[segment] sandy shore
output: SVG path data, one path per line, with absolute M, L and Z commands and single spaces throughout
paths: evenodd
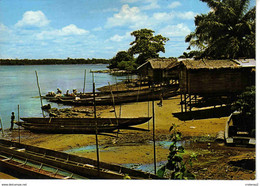
M 172 124 L 179 125 L 178 130 L 182 133 L 184 138 L 192 137 L 196 136 L 215 137 L 219 131 L 224 131 L 226 118 L 228 117 L 219 118 L 182 121 L 172 115 L 172 113 L 180 112 L 180 106 L 179 104 L 180 100 L 179 96 L 163 101 L 163 106 L 161 107 L 157 106 L 158 101 L 155 101 L 155 137 L 157 141 L 163 140 L 167 140 L 169 136 L 169 129 Z M 129 155 L 119 156 L 113 156 L 113 151 L 101 153 L 101 159 L 106 162 L 113 163 L 134 163 L 153 162 L 153 157 L 149 161 L 146 156 L 143 157 L 138 155 L 140 150 L 145 154 L 152 154 L 150 145 L 146 145 L 147 142 L 152 141 L 152 119 L 147 123 L 137 126 L 138 128 L 150 130 L 151 131 L 127 130 L 121 130 L 117 139 L 115 134 L 104 134 L 98 136 L 99 141 L 99 145 L 108 145 L 112 147 L 121 146 L 115 151 L 121 151 Z M 61 151 L 88 145 L 95 145 L 95 135 L 87 134 L 35 134 L 31 133 L 26 135 L 22 138 L 22 142 L 29 144 Z M 140 102 L 127 104 L 121 106 L 121 117 L 135 117 L 152 116 L 152 102 L 149 102 L 149 112 L 148 109 L 148 102 Z M 100 117 L 114 117 L 116 112 L 111 112 L 112 107 L 109 107 L 103 110 L 99 110 L 96 114 Z M 159 150 L 166 154 L 162 158 L 158 157 L 158 161 L 165 159 L 168 150 L 158 147 Z M 95 153 L 78 153 L 81 155 L 95 158 Z M 117 117 L 119 116 L 120 106 L 116 106 L 116 111 Z M 144 145 L 140 149 L 135 146 Z M 133 145 L 133 143 L 137 143 L 137 145 Z M 127 145 L 131 143 L 131 146 Z M 135 149 L 134 151 L 130 149 Z
M 170 99 L 162 101 L 164 106 L 160 107 L 156 104 L 160 101 L 155 101 L 155 137 L 156 141 L 165 141 L 169 140 L 169 129 L 172 124 L 178 125 L 178 129 L 182 134 L 184 139 L 197 138 L 204 138 L 212 141 L 204 143 L 196 143 L 185 148 L 187 152 L 183 155 L 187 157 L 190 153 L 195 152 L 199 155 L 199 161 L 196 165 L 194 170 L 198 179 L 255 179 L 255 171 L 249 170 L 239 172 L 225 175 L 220 173 L 227 170 L 226 166 L 232 159 L 241 160 L 250 158 L 255 159 L 255 149 L 239 148 L 234 149 L 216 145 L 211 144 L 217 135 L 219 131 L 224 131 L 227 117 L 214 118 L 183 121 L 172 115 L 172 113 L 176 113 L 181 111 L 180 104 L 180 97 L 177 96 Z M 118 138 L 116 133 L 104 134 L 98 135 L 98 140 L 100 147 L 100 161 L 115 164 L 133 164 L 137 165 L 152 164 L 154 160 L 152 127 L 152 120 L 147 123 L 136 126 L 142 129 L 149 129 L 149 131 L 131 130 L 120 130 Z M 95 135 L 91 134 L 36 134 L 24 131 L 20 142 L 28 144 L 60 151 L 66 151 L 88 146 L 95 146 Z M 149 112 L 148 109 L 148 102 L 132 103 L 121 105 L 121 117 L 133 117 L 152 116 L 152 102 L 149 102 Z M 156 145 L 156 162 L 166 162 L 169 150 L 162 145 Z M 98 110 L 96 114 L 100 117 L 115 117 L 115 112 L 111 112 L 114 108 L 109 106 Z M 75 151 L 69 152 L 77 155 L 97 159 L 95 150 L 91 151 Z M 17 140 L 18 133 L 15 129 L 8 137 Z M 116 106 L 116 113 L 117 117 L 119 116 L 120 106 Z M 83 107 L 78 107 L 74 109 L 87 109 Z M 219 173 L 215 172 L 219 169 Z M 235 178 L 234 175 L 239 176 Z

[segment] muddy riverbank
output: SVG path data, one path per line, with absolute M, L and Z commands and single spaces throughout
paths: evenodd
M 255 179 L 255 148 L 239 147 L 227 147 L 220 143 L 214 141 L 219 131 L 224 131 L 227 116 L 216 118 L 195 119 L 183 121 L 176 117 L 174 117 L 172 113 L 180 112 L 180 99 L 178 95 L 176 97 L 163 101 L 163 106 L 159 107 L 155 101 L 155 126 L 156 152 L 156 159 L 158 166 L 166 162 L 169 151 L 167 146 L 160 144 L 160 142 L 164 142 L 169 140 L 169 129 L 172 124 L 178 125 L 178 130 L 183 134 L 183 139 L 188 141 L 185 147 L 184 159 L 194 152 L 198 155 L 198 159 L 190 170 L 196 175 L 196 179 L 202 180 L 206 179 L 213 180 L 251 180 Z M 101 134 L 98 137 L 100 148 L 100 161 L 127 166 L 138 169 L 153 172 L 153 167 L 151 167 L 154 161 L 152 137 L 152 119 L 150 122 L 137 126 L 140 130 L 122 130 L 118 133 Z M 95 135 L 91 134 L 36 134 L 26 131 L 22 131 L 21 140 L 24 143 L 75 154 L 81 156 L 96 159 L 96 154 L 95 150 L 91 150 L 95 145 Z M 151 116 L 151 102 L 149 102 L 149 111 L 148 108 L 148 102 L 140 102 L 136 103 L 125 104 L 121 106 L 116 106 L 116 113 L 118 116 L 121 109 L 121 117 L 134 117 Z M 114 117 L 115 113 L 112 107 L 104 107 L 98 109 L 97 114 L 100 117 Z M 18 140 L 18 130 L 6 133 L 5 138 Z M 91 109 L 84 107 L 75 107 L 74 110 Z M 78 118 L 86 115 L 84 112 L 79 112 Z M 81 148 L 83 150 L 74 150 Z

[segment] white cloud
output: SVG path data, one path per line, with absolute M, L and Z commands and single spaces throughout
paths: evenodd
M 22 20 L 20 20 L 17 22 L 15 26 L 20 27 L 28 26 L 39 27 L 47 26 L 48 25 L 50 21 L 47 18 L 42 11 L 28 11 L 24 13 L 23 16 Z
M 8 27 L 1 23 L 0 24 L 0 32 L 8 32 L 9 31 Z
M 174 1 L 176 2 L 172 2 L 168 7 L 168 8 L 172 8 L 173 9 L 179 6 L 181 6 L 181 3 L 178 1 Z
M 12 38 L 14 37 L 11 37 L 12 31 L 13 30 L 11 30 L 6 26 L 4 24 L 0 23 L 0 42 L 9 42 L 10 38 Z
M 113 36 L 109 39 L 112 41 L 119 42 L 123 40 L 124 36 L 121 36 L 117 34 Z
M 180 24 L 174 25 L 169 25 L 163 28 L 159 31 L 159 33 L 166 37 L 173 37 L 180 36 L 184 36 L 188 35 L 191 31 L 185 24 L 181 23 Z
M 181 18 L 182 19 L 194 19 L 194 18 L 197 14 L 197 13 L 190 11 L 186 12 L 177 12 L 175 13 L 177 17 Z
M 161 12 L 159 13 L 155 13 L 153 14 L 153 18 L 158 21 L 164 22 L 170 20 L 174 17 L 174 14 L 172 13 Z
M 72 24 L 71 24 L 67 26 L 62 28 L 63 29 L 56 30 L 58 29 L 54 30 L 43 31 L 35 36 L 39 39 L 49 39 L 57 36 L 61 36 L 78 35 L 84 35 L 89 33 L 89 31 L 86 31 L 88 30 L 78 28 L 76 25 Z
M 133 3 L 138 2 L 138 0 L 121 0 L 122 3 Z
M 148 3 L 148 5 L 141 7 L 141 9 L 146 10 L 156 9 L 160 8 L 160 5 L 158 4 L 158 0 L 145 0 L 144 2 Z
M 130 32 L 126 32 L 126 34 L 124 35 L 119 35 L 117 34 L 109 38 L 108 41 L 121 42 L 122 40 L 131 39 L 131 33 Z
M 100 27 L 96 27 L 91 30 L 95 31 L 102 31 L 103 29 L 101 26 Z
M 81 35 L 86 34 L 89 32 L 86 30 L 78 28 L 76 25 L 72 24 L 71 24 L 67 26 L 62 28 L 60 32 L 59 30 L 59 34 L 62 35 Z
M 123 5 L 119 13 L 112 15 L 114 16 L 107 19 L 106 27 L 124 26 L 125 25 L 135 24 L 141 22 L 145 19 L 147 18 L 147 16 L 142 14 L 140 11 L 141 10 L 137 7 L 130 8 L 129 5 L 125 4 L 126 5 Z

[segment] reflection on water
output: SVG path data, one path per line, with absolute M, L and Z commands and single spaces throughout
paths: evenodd
M 74 148 L 67 150 L 66 150 L 62 152 L 69 153 L 80 153 L 91 152 L 95 152 L 96 150 L 96 145 L 90 145 L 88 146 L 81 147 L 75 148 Z M 105 147 L 103 146 L 99 146 L 99 151 L 106 151 L 102 149 Z
M 86 91 L 92 91 L 92 75 L 89 70 L 102 70 L 106 69 L 107 64 L 91 65 L 93 64 L 88 64 L 84 65 L 41 65 L 19 66 L 0 66 L 0 118 L 1 118 L 5 129 L 10 127 L 10 122 L 11 112 L 15 112 L 16 117 L 16 121 L 18 117 L 18 104 L 20 107 L 20 117 L 33 117 L 42 116 L 39 94 L 37 86 L 35 71 L 37 71 L 42 95 L 44 95 L 50 91 L 56 91 L 58 87 L 65 93 L 69 89 L 71 93 L 73 89 L 77 89 L 79 93 L 83 91 L 84 83 L 84 73 L 86 68 L 87 73 L 86 78 Z M 107 85 L 109 81 L 112 85 L 116 81 L 115 77 L 107 73 L 96 73 L 95 78 L 96 88 Z M 50 103 L 52 107 L 64 108 L 65 107 L 54 103 Z M 125 76 L 117 77 L 117 81 L 128 78 Z M 43 100 L 43 104 L 47 104 L 47 100 Z
M 141 170 L 141 171 L 150 173 L 154 173 L 154 163 L 148 164 L 137 164 L 132 163 L 128 164 L 123 164 L 124 167 L 133 169 L 137 170 Z M 161 167 L 167 163 L 167 161 L 160 161 L 162 162 L 157 162 L 156 165 L 156 169 L 159 170 L 160 168 Z

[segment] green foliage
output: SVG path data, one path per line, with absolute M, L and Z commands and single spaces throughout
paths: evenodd
M 125 69 L 123 68 L 122 68 L 122 64 L 121 67 L 121 68 L 119 67 L 119 63 L 121 63 L 123 61 L 129 61 L 129 62 L 134 60 L 133 55 L 132 55 L 129 53 L 125 51 L 120 51 L 115 55 L 117 56 L 113 57 L 109 66 L 110 69 L 115 68 L 116 68 Z
M 255 36 L 256 8 L 254 7 L 248 11 L 250 0 L 200 0 L 203 2 L 207 3 L 207 4 L 211 10 L 208 14 L 203 14 L 195 16 L 195 23 L 196 29 L 186 37 L 185 41 L 189 42 L 190 46 L 196 47 L 202 51 L 202 55 L 199 57 L 220 58 L 240 58 L 238 57 L 255 58 Z
M 199 51 L 189 51 L 191 52 L 186 53 L 188 52 L 183 52 L 183 55 L 179 56 L 179 58 L 197 58 L 201 56 L 201 52 Z
M 94 59 L 96 58 L 88 59 L 79 58 L 71 59 L 73 58 L 69 58 L 65 59 L 0 59 L 0 65 L 41 65 L 64 64 L 101 64 L 99 63 L 105 64 L 109 64 L 110 62 L 110 60 L 104 59 Z
M 133 61 L 122 61 L 118 63 L 117 66 L 120 70 L 134 71 L 135 70 L 137 66 L 135 62 Z
M 234 104 L 232 108 L 234 110 L 240 111 L 243 115 L 255 118 L 255 86 L 251 86 L 253 87 L 247 87 L 245 92 L 244 92 L 240 95 L 239 95 L 238 99 Z
M 184 153 L 184 147 L 180 145 L 177 144 L 177 142 L 181 141 L 181 136 L 182 134 L 176 130 L 177 126 L 173 124 L 170 128 L 170 133 L 172 130 L 171 139 L 173 142 L 169 149 L 168 162 L 157 171 L 157 175 L 160 177 L 163 177 L 166 173 L 168 170 L 170 173 L 170 179 L 179 179 L 181 180 L 186 179 L 184 180 L 191 179 L 195 179 L 195 175 L 188 171 L 186 167 L 187 162 L 192 168 L 192 160 L 197 160 L 197 158 L 196 154 L 194 154 L 190 155 L 189 159 L 184 162 L 181 154 Z
M 139 65 L 143 63 L 149 58 L 154 58 L 159 57 L 159 52 L 165 52 L 165 46 L 164 48 L 165 43 L 169 40 L 168 38 L 161 36 L 163 35 L 158 35 L 154 36 L 154 31 L 149 29 L 140 29 L 142 30 L 138 30 L 131 33 L 131 35 L 135 37 L 135 40 L 129 44 L 132 45 L 129 49 L 129 53 L 133 55 L 137 55 L 138 54 L 137 60 L 136 61 Z

